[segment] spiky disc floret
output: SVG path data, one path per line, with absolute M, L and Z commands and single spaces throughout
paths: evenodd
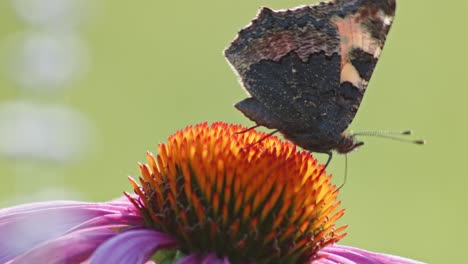
M 343 215 L 344 209 L 338 209 L 340 202 L 336 200 L 338 193 L 335 186 L 330 183 L 331 175 L 319 174 L 323 167 L 307 152 L 298 152 L 293 144 L 283 142 L 273 136 L 253 145 L 266 134 L 251 130 L 244 133 L 235 134 L 247 128 L 241 126 L 222 123 L 207 124 L 203 123 L 177 132 L 169 138 L 167 144 L 159 145 L 157 157 L 148 152 L 147 157 L 148 164 L 139 164 L 141 174 L 140 185 L 130 178 L 135 191 L 139 197 L 138 201 L 129 197 L 145 218 L 147 226 L 174 235 L 180 241 L 180 250 L 185 253 L 202 252 L 215 252 L 220 256 L 227 256 L 232 263 L 306 263 L 313 259 L 320 248 L 337 241 L 346 235 L 342 232 L 346 227 L 335 228 L 334 222 Z

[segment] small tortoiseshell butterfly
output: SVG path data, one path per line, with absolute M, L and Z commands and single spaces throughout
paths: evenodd
M 303 6 L 289 10 L 274 11 L 265 7 L 260 10 L 257 17 L 246 27 L 240 31 L 237 37 L 225 51 L 226 58 L 239 75 L 243 85 L 250 97 L 239 102 L 234 106 L 259 126 L 264 126 L 280 132 L 289 140 L 307 150 L 314 152 L 327 153 L 330 161 L 333 149 L 340 153 L 347 153 L 364 144 L 345 132 L 355 116 L 383 47 L 394 17 L 396 4 L 395 0 L 336 0 L 309 6 Z

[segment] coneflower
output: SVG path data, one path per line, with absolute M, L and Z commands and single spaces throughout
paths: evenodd
M 210 125 L 203 123 L 177 132 L 169 138 L 167 143 L 159 145 L 157 156 L 147 152 L 147 164 L 139 164 L 141 175 L 138 181 L 129 177 L 136 195 L 124 193 L 128 200 L 121 199 L 105 203 L 90 203 L 58 201 L 25 205 L 0 210 L 0 263 L 148 263 L 232 263 L 422 263 L 394 256 L 375 253 L 336 244 L 344 235 L 345 226 L 336 227 L 335 222 L 345 213 L 337 199 L 338 191 L 331 182 L 331 176 L 326 174 L 310 153 L 296 150 L 295 146 L 273 137 L 257 142 L 264 134 L 253 130 L 236 134 L 247 129 L 241 126 L 216 123 Z

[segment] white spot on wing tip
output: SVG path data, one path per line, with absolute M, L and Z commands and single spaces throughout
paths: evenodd
M 391 25 L 392 21 L 393 21 L 393 17 L 391 16 L 385 16 L 384 19 L 383 23 L 388 26 Z

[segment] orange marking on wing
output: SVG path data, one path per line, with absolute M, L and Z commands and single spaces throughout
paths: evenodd
M 366 81 L 361 78 L 357 70 L 351 62 L 350 54 L 353 49 L 358 48 L 368 53 L 378 57 L 380 54 L 380 47 L 360 22 L 361 20 L 361 14 L 357 13 L 358 14 L 351 15 L 344 18 L 335 17 L 331 20 L 336 26 L 339 32 L 341 39 L 340 43 L 341 57 L 341 83 L 348 81 L 358 88 L 363 88 Z
M 356 87 L 360 88 L 363 87 L 363 81 L 364 81 L 360 76 L 357 70 L 352 64 L 351 62 L 346 62 L 341 68 L 341 83 L 347 81 L 351 83 Z

